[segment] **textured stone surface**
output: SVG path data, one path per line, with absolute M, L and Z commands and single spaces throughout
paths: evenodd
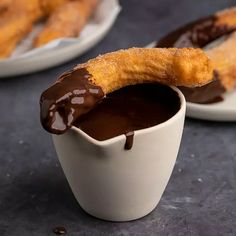
M 182 24 L 226 7 L 236 4 L 236 1 L 224 0 L 155 0 L 122 0 L 123 9 L 114 27 L 102 42 L 85 55 L 73 61 L 59 67 L 39 73 L 4 80 L 0 80 L 0 192 L 0 236 L 32 236 L 53 235 L 52 230 L 57 226 L 65 226 L 70 236 L 85 235 L 91 236 L 104 235 L 119 236 L 138 235 L 169 235 L 180 236 L 185 235 L 200 236 L 236 235 L 236 123 L 217 123 L 192 120 L 187 120 L 185 127 L 182 143 L 177 162 L 171 179 L 161 201 L 156 210 L 142 219 L 126 223 L 114 223 L 101 221 L 89 216 L 80 209 L 72 194 L 56 157 L 50 136 L 41 127 L 39 121 L 39 109 L 38 102 L 40 93 L 63 71 L 70 68 L 77 63 L 82 62 L 101 53 L 131 46 L 144 46 L 169 31 Z

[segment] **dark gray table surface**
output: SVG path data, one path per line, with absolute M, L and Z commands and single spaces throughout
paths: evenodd
M 236 123 L 226 123 L 208 122 L 186 119 L 183 137 L 178 159 L 168 186 L 156 210 L 142 219 L 125 223 L 115 223 L 102 221 L 94 218 L 83 212 L 73 196 L 57 159 L 50 136 L 41 127 L 39 120 L 39 108 L 38 101 L 41 92 L 51 84 L 60 73 L 72 67 L 77 63 L 83 62 L 102 53 L 132 46 L 144 46 L 154 40 L 184 23 L 212 13 L 217 10 L 236 4 L 236 0 L 155 0 L 121 0 L 123 9 L 113 28 L 101 43 L 83 56 L 56 68 L 30 75 L 0 80 L 0 227 L 0 236 L 30 236 L 53 235 L 52 230 L 56 225 L 65 226 L 70 236 L 83 235 L 110 235 L 115 236 L 122 235 L 126 236 L 131 235 L 188 235 L 215 236 L 236 235 Z

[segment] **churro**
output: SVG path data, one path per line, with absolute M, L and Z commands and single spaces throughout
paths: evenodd
M 39 34 L 36 38 L 34 42 L 34 46 L 37 47 L 41 46 L 51 41 L 59 38 L 72 37 L 78 36 L 81 31 L 92 13 L 98 1 L 99 0 L 80 0 L 78 1 L 74 1 L 65 3 L 60 7 L 56 9 L 54 13 L 52 13 L 47 22 L 43 30 Z
M 77 66 L 72 70 L 63 74 L 57 81 L 57 82 L 43 93 L 40 100 L 41 110 L 41 120 L 44 128 L 50 132 L 59 134 L 63 133 L 72 126 L 74 121 L 80 116 L 91 110 L 97 103 L 103 99 L 106 94 L 119 89 L 125 86 L 151 82 L 169 85 L 194 87 L 203 85 L 210 82 L 213 77 L 213 71 L 211 63 L 205 53 L 200 49 L 163 49 L 155 48 L 151 49 L 137 48 L 133 48 L 126 50 L 122 50 L 102 55 L 83 64 Z

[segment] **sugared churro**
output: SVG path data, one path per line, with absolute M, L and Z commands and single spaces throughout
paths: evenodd
M 49 18 L 44 28 L 35 39 L 34 46 L 37 47 L 41 46 L 47 43 L 52 40 L 59 38 L 69 37 L 73 37 L 78 36 L 97 4 L 98 0 L 81 0 L 77 1 L 74 1 L 64 4 L 55 11 Z
M 56 83 L 42 94 L 40 102 L 41 106 L 41 118 L 44 128 L 50 132 L 55 133 L 63 133 L 72 126 L 73 122 L 80 116 L 86 113 L 94 107 L 106 94 L 126 86 L 131 85 L 149 82 L 158 82 L 163 84 L 170 85 L 194 87 L 203 85 L 210 82 L 213 77 L 213 69 L 210 61 L 204 52 L 200 49 L 162 49 L 156 48 L 150 49 L 133 48 L 126 50 L 122 50 L 102 55 L 83 64 L 76 66 L 73 70 L 66 73 L 61 76 Z
M 236 33 L 232 33 L 231 35 L 226 37 L 218 46 L 211 48 L 213 49 L 206 50 L 206 52 L 210 59 L 212 60 L 214 69 L 217 70 L 219 79 L 226 90 L 229 91 L 235 88 L 236 86 L 236 64 L 235 66 L 236 58 L 236 54 L 233 49 L 236 48 Z
M 41 0 L 40 3 L 41 8 L 44 13 L 45 16 L 49 16 L 53 12 L 59 7 L 69 1 L 70 0 Z
M 0 13 L 5 10 L 10 6 L 11 2 L 11 0 L 1 0 L 0 3 Z
M 10 56 L 17 44 L 25 35 L 29 33 L 32 28 L 32 21 L 30 20 L 29 19 L 27 15 L 23 14 L 18 14 L 12 16 L 6 20 L 1 20 L 0 23 L 1 32 L 0 37 L 0 58 L 4 58 Z
M 0 10 L 6 8 L 1 14 L 0 21 L 0 28 L 1 32 L 0 39 L 0 58 L 4 58 L 10 56 L 12 52 L 20 41 L 30 32 L 34 24 L 41 19 L 48 18 L 46 25 L 42 32 L 35 38 L 34 46 L 38 47 L 45 44 L 50 41 L 58 38 L 79 36 L 78 35 L 86 23 L 96 6 L 99 0 L 57 0 L 53 1 L 49 0 L 3 0 L 5 1 L 0 3 Z
M 168 34 L 158 41 L 156 47 L 176 47 L 180 48 L 187 47 L 196 47 L 204 49 L 213 63 L 213 67 L 215 71 L 214 75 L 215 81 L 206 86 L 196 89 L 181 88 L 186 97 L 187 101 L 198 103 L 212 103 L 222 101 L 222 94 L 227 91 L 233 90 L 236 86 L 236 71 L 235 60 L 236 58 L 234 50 L 236 43 L 236 37 L 234 32 L 236 29 L 236 8 L 234 7 L 218 12 L 213 15 L 186 25 Z
M 43 13 L 40 9 L 39 0 L 12 0 L 11 4 L 15 7 L 9 7 L 3 14 L 0 19 L 0 28 L 1 32 L 0 37 L 0 58 L 4 58 L 10 56 L 12 52 L 15 48 L 18 43 L 30 32 L 34 23 L 41 17 Z

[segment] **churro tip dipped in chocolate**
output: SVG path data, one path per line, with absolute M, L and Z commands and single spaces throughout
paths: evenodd
M 126 49 L 102 55 L 90 60 L 86 63 L 77 66 L 72 70 L 65 73 L 48 89 L 43 93 L 40 100 L 41 112 L 41 121 L 44 128 L 51 133 L 61 134 L 70 128 L 78 117 L 88 112 L 98 103 L 103 99 L 105 95 L 126 86 L 145 83 L 159 83 L 167 85 L 194 87 L 203 85 L 210 82 L 213 77 L 213 73 L 212 64 L 204 52 L 200 49 L 192 49 L 188 48 L 180 49 L 173 48 L 167 49 L 154 48 L 152 49 L 136 48 Z
M 187 47 L 202 48 L 206 53 L 212 62 L 215 73 L 214 81 L 206 86 L 202 86 L 201 88 L 192 89 L 180 87 L 188 102 L 200 103 L 203 104 L 219 102 L 223 100 L 222 94 L 226 92 L 231 91 L 236 88 L 236 68 L 235 63 L 236 55 L 234 51 L 236 44 L 236 7 L 232 7 L 215 13 L 215 14 L 188 24 L 166 35 L 158 41 L 156 47 L 176 47 L 180 48 Z
M 197 20 L 194 22 L 185 25 L 169 33 L 160 39 L 157 43 L 156 47 L 176 47 L 180 48 L 187 47 L 191 47 L 202 48 L 212 41 L 220 37 L 231 33 L 236 30 L 236 7 L 232 7 L 234 8 L 230 8 L 217 12 L 210 16 Z

